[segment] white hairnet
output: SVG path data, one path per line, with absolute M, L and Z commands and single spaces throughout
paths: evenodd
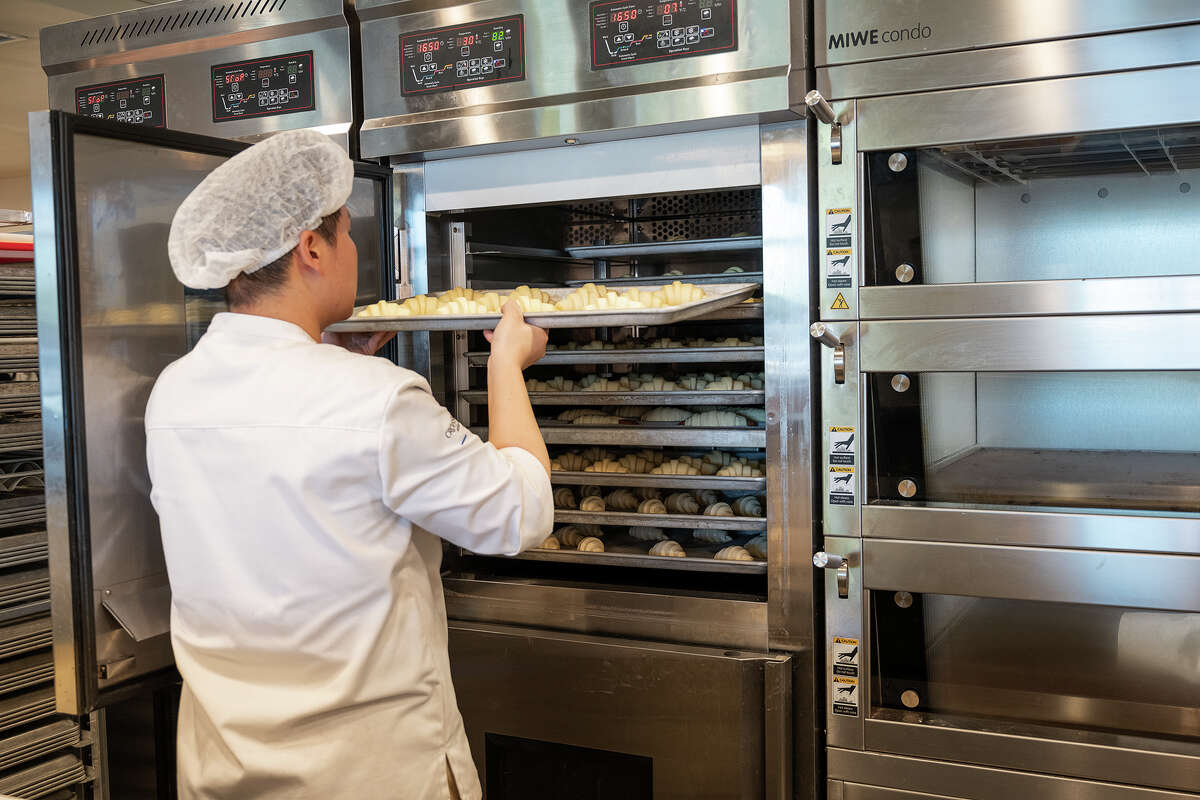
M 169 259 L 176 276 L 186 286 L 197 289 L 224 288 L 236 275 L 253 272 L 281 257 L 297 245 L 301 231 L 316 229 L 322 218 L 344 206 L 351 193 L 354 168 L 346 153 L 327 137 L 309 129 L 279 133 L 241 152 L 211 172 L 185 199 L 174 216 L 168 240 Z

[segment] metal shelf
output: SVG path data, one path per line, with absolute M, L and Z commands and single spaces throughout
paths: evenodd
M 767 521 L 765 517 L 740 517 L 662 514 L 642 514 L 626 512 L 589 512 L 561 509 L 555 509 L 555 523 L 582 524 L 590 524 L 604 526 L 644 526 L 664 528 L 690 529 L 705 529 L 735 531 L 762 531 L 766 529 Z
M 763 320 L 763 302 L 751 303 L 742 302 L 738 304 L 692 318 L 687 322 L 718 321 Z
M 759 271 L 745 271 L 732 273 L 704 273 L 673 275 L 609 277 L 602 280 L 569 280 L 564 282 L 569 286 L 576 286 L 583 285 L 589 282 L 602 283 L 607 286 L 635 286 L 645 284 L 660 284 L 666 281 L 679 280 L 694 284 L 711 284 L 716 283 L 747 282 L 761 283 L 763 279 L 763 273 Z
M 69 719 L 60 719 L 0 741 L 0 770 L 6 770 L 36 758 L 79 743 L 79 724 Z
M 549 351 L 535 365 L 599 364 L 670 363 L 674 364 L 693 363 L 720 363 L 763 362 L 765 349 L 761 346 L 740 347 L 701 347 L 592 350 L 566 350 L 558 349 Z M 473 352 L 465 354 L 470 366 L 486 366 L 489 352 Z
M 760 449 L 766 447 L 766 432 L 764 428 L 710 428 L 688 427 L 661 428 L 649 426 L 619 426 L 597 427 L 566 425 L 561 426 L 543 425 L 541 430 L 544 441 L 548 444 L 628 446 L 694 447 Z M 487 428 L 472 429 L 485 439 Z
M 549 249 L 505 245 L 490 243 L 467 242 L 467 255 L 531 260 L 556 261 L 578 264 L 586 264 L 589 260 L 570 256 L 565 251 Z
M 26 210 L 0 209 L 0 227 L 23 226 L 32 225 L 32 212 Z
M 701 252 L 740 251 L 762 249 L 762 236 L 747 236 L 712 239 L 622 244 L 568 248 L 566 252 L 577 258 L 595 259 L 604 258 L 625 258 L 633 256 L 686 254 Z
M 514 557 L 522 560 L 667 570 L 732 574 L 766 574 L 768 564 L 764 561 L 717 561 L 708 547 L 704 548 L 705 556 L 670 557 L 649 555 L 645 552 L 654 542 L 638 542 L 642 547 L 614 545 L 614 549 L 599 553 L 583 552 L 576 550 L 531 550 Z M 702 552 L 697 548 L 684 548 L 688 552 Z M 605 543 L 607 549 L 610 544 L 606 536 Z
M 7 697 L 0 701 L 0 731 L 53 715 L 55 711 L 55 698 L 53 686 Z
M 765 400 L 764 390 L 718 391 L 598 392 L 577 391 L 567 392 L 529 392 L 529 398 L 533 405 L 652 405 L 656 406 L 669 405 L 762 405 Z M 473 390 L 458 393 L 469 403 L 484 406 L 487 402 L 487 391 Z
M 764 492 L 766 488 L 766 478 L 735 478 L 727 477 L 633 474 L 554 471 L 550 474 L 554 485 L 593 485 L 602 486 L 673 489 L 682 491 L 706 489 L 717 490 L 730 493 L 753 492 Z

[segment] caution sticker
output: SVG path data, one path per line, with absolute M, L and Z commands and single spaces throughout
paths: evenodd
M 826 210 L 826 236 L 848 236 L 852 235 L 852 208 L 830 208 Z
M 849 310 L 849 306 L 843 294 L 840 291 L 831 305 L 831 310 Z
M 844 248 L 830 249 L 826 251 L 826 288 L 849 288 L 852 284 L 851 274 L 852 266 L 852 248 Z
M 829 504 L 834 505 L 843 505 L 850 506 L 855 504 L 854 466 L 831 465 L 829 469 L 828 483 L 829 487 Z
M 834 465 L 855 465 L 855 428 L 851 426 L 830 426 L 828 439 L 829 445 L 829 464 Z
M 857 717 L 859 705 L 858 698 L 858 678 L 835 675 L 832 678 L 832 710 L 834 714 Z
M 834 675 L 849 677 L 857 677 L 859 668 L 859 640 L 855 638 L 833 637 L 831 650 L 832 654 L 832 668 Z

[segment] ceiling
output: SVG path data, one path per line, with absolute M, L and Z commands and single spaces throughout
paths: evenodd
M 5 89 L 0 95 L 0 180 L 20 178 L 29 174 L 27 124 L 27 112 L 47 108 L 47 81 L 41 68 L 38 33 L 41 28 L 61 23 L 161 3 L 167 0 L 3 0 L 0 4 L 0 32 L 23 35 L 29 39 L 0 44 L 0 73 L 5 77 Z

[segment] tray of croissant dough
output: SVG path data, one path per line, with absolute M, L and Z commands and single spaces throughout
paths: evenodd
M 331 332 L 478 330 L 494 329 L 500 317 L 500 310 L 507 301 L 514 300 L 523 308 L 527 322 L 543 328 L 598 327 L 667 325 L 699 316 L 740 303 L 762 288 L 758 283 L 739 283 L 701 286 L 675 281 L 669 284 L 636 286 L 618 289 L 592 283 L 576 288 L 541 289 L 522 286 L 512 290 L 478 290 L 458 288 L 436 295 L 422 295 L 399 302 L 384 301 L 357 309 L 351 318 L 330 326 Z

